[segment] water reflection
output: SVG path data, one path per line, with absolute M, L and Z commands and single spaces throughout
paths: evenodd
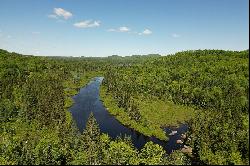
M 119 122 L 111 115 L 108 112 L 100 100 L 99 95 L 99 88 L 102 81 L 104 77 L 96 77 L 91 81 L 83 88 L 81 88 L 79 93 L 73 97 L 74 102 L 73 106 L 69 110 L 73 117 L 76 122 L 78 128 L 81 132 L 84 130 L 86 122 L 89 116 L 90 112 L 94 112 L 93 113 L 99 125 L 101 132 L 106 133 L 113 138 L 115 138 L 118 136 L 131 136 L 132 141 L 135 147 L 139 149 L 143 147 L 146 142 L 151 141 L 160 145 L 163 146 L 167 153 L 171 153 L 173 149 L 174 150 L 182 147 L 182 145 L 176 143 L 176 140 L 180 139 L 182 133 L 187 131 L 187 125 L 183 124 L 178 128 L 166 128 L 165 130 L 167 134 L 171 133 L 171 130 L 175 130 L 178 132 L 174 135 L 169 137 L 169 141 L 165 142 L 155 138 L 156 137 L 147 137 L 131 129 L 124 126 Z

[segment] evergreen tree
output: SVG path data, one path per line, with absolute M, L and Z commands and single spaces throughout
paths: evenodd
M 85 130 L 84 130 L 82 135 L 83 147 L 84 145 L 83 150 L 87 153 L 87 157 L 88 163 L 89 164 L 93 165 L 100 164 L 101 158 L 100 160 L 101 154 L 101 149 L 100 147 L 101 143 L 100 138 L 101 134 L 100 133 L 100 129 L 96 120 L 94 117 L 93 113 L 91 112 L 87 122 Z

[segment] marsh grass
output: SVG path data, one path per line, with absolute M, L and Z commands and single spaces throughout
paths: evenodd
M 118 121 L 120 121 L 122 124 L 134 129 L 139 132 L 147 136 L 154 136 L 162 140 L 168 140 L 168 137 L 162 127 L 171 126 L 177 126 L 181 123 L 183 123 L 193 117 L 195 113 L 195 109 L 186 106 L 178 105 L 168 101 L 163 101 L 156 98 L 150 99 L 146 99 L 139 97 L 136 99 L 139 105 L 139 110 L 141 114 L 141 118 L 139 122 L 137 122 L 129 117 L 129 115 L 124 108 L 119 108 L 117 105 L 117 101 L 113 98 L 111 94 L 107 93 L 106 87 L 102 85 L 100 89 L 100 97 L 103 102 L 104 106 L 106 107 L 110 114 L 114 115 Z

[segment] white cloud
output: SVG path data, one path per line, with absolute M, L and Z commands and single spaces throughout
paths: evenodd
M 152 33 L 152 31 L 148 30 L 150 29 L 145 29 L 142 33 L 142 34 L 147 35 L 153 34 Z
M 131 29 L 125 26 L 121 27 L 118 27 L 120 28 L 114 29 L 113 28 L 106 30 L 109 32 L 126 32 L 130 34 L 145 35 L 149 35 L 153 33 L 151 30 L 147 29 L 143 30 L 145 31 L 140 32 L 140 33 L 135 31 L 131 31 Z
M 76 26 L 74 27 L 81 28 L 86 28 L 99 27 L 100 25 L 100 21 L 97 21 L 87 20 L 85 21 L 78 22 L 72 25 Z
M 173 33 L 171 36 L 175 38 L 179 38 L 181 36 L 179 34 Z
M 53 14 L 48 15 L 49 18 L 55 18 L 53 19 L 64 18 L 66 20 L 73 16 L 74 15 L 70 12 L 65 10 L 66 9 L 58 8 L 54 8 Z
M 109 32 L 130 32 L 130 28 L 129 28 L 125 26 L 121 27 L 118 27 L 120 28 L 114 29 L 113 28 L 106 30 Z
M 131 30 L 129 28 L 124 26 L 125 27 L 120 27 L 119 30 L 121 32 L 127 32 Z
M 73 14 L 72 13 L 61 8 L 54 8 L 54 12 L 57 16 L 61 16 L 65 19 L 67 19 L 73 16 Z
M 9 39 L 13 37 L 10 35 L 7 36 L 8 40 Z

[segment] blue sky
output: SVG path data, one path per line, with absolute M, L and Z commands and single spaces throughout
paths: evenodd
M 109 56 L 115 54 L 123 56 L 138 54 L 143 54 L 158 53 L 164 55 L 184 50 L 201 49 L 245 50 L 249 48 L 249 0 L 0 0 L 0 48 L 20 53 L 48 56 Z

